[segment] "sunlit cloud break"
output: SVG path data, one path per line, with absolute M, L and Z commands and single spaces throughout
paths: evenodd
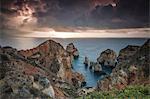
M 17 35 L 17 36 L 26 37 L 33 37 L 37 38 L 35 37 L 42 38 L 123 38 L 121 37 L 129 38 L 133 38 L 131 37 L 138 38 L 148 38 L 150 37 L 149 30 L 150 32 L 150 28 L 136 28 L 132 29 L 116 29 L 100 30 L 76 30 L 73 32 L 56 32 L 55 30 L 39 31 L 33 31 L 29 33 L 26 33 L 21 35 Z

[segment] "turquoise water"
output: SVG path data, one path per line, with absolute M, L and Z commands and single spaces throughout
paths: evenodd
M 78 49 L 80 53 L 80 55 L 79 59 L 75 60 L 73 63 L 73 70 L 82 73 L 85 77 L 87 84 L 88 87 L 91 87 L 96 85 L 98 79 L 99 80 L 103 78 L 103 76 L 102 75 L 96 74 L 89 70 L 89 68 L 84 66 L 83 61 L 84 63 L 84 58 L 85 56 L 89 57 L 90 61 L 96 61 L 97 57 L 99 56 L 101 52 L 109 48 L 113 50 L 118 54 L 120 50 L 128 45 L 142 45 L 147 40 L 143 38 L 144 39 L 132 38 L 128 39 L 122 38 L 117 39 L 113 38 L 112 39 L 102 38 L 97 38 L 93 39 L 87 38 L 89 39 L 52 39 L 55 40 L 57 42 L 61 43 L 64 47 L 65 48 L 67 44 L 71 43 L 72 42 Z M 35 47 L 39 44 L 43 42 L 49 38 L 0 38 L 0 45 L 3 46 L 12 46 L 18 49 L 27 49 Z M 107 74 L 111 73 L 111 69 L 105 68 L 104 69 Z

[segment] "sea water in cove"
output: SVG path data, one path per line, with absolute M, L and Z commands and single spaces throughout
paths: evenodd
M 100 38 L 95 38 L 79 39 L 73 38 L 75 39 L 52 39 L 57 42 L 58 42 L 65 47 L 70 43 L 74 43 L 74 45 L 78 48 L 80 55 L 78 59 L 73 61 L 73 70 L 81 73 L 85 76 L 86 82 L 87 83 L 86 86 L 91 87 L 96 86 L 98 80 L 100 80 L 105 76 L 97 74 L 96 74 L 89 70 L 89 68 L 84 66 L 84 64 L 83 64 L 85 56 L 87 56 L 88 57 L 90 61 L 96 61 L 97 57 L 99 56 L 101 52 L 107 49 L 111 49 L 115 51 L 118 54 L 120 50 L 124 48 L 128 45 L 139 45 L 139 46 L 143 44 L 148 39 L 140 38 L 132 38 L 128 39 L 122 38 L 117 39 L 113 38 L 112 39 Z M 18 49 L 18 50 L 23 49 L 29 49 L 37 46 L 41 43 L 49 39 L 47 38 L 0 38 L 0 45 L 3 46 L 11 46 Z M 104 68 L 105 72 L 108 74 L 112 73 L 111 72 L 111 69 L 107 68 Z

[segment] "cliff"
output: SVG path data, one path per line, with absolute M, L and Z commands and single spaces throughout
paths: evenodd
M 119 62 L 115 68 L 113 69 L 112 73 L 102 80 L 100 81 L 98 81 L 97 88 L 99 90 L 106 91 L 114 89 L 114 88 L 120 90 L 125 88 L 126 86 L 131 85 L 145 85 L 149 84 L 149 72 L 150 56 L 149 52 L 150 48 L 150 39 L 148 40 L 147 40 L 145 44 L 140 47 L 136 46 L 128 46 L 120 51 L 119 56 L 118 55 Z
M 0 47 L 0 70 L 3 72 L 0 72 L 0 84 L 1 82 L 0 88 L 0 92 L 2 93 L 0 96 L 3 98 L 7 97 L 8 93 L 12 95 L 8 96 L 11 98 L 35 98 L 37 97 L 42 98 L 42 97 L 46 98 L 50 97 L 54 98 L 59 97 L 71 97 L 73 96 L 66 91 L 67 90 L 74 90 L 74 94 L 76 88 L 80 88 L 81 85 L 83 81 L 84 83 L 84 78 L 81 74 L 72 71 L 71 66 L 72 63 L 71 58 L 64 48 L 58 43 L 55 42 L 51 40 L 48 40 L 35 48 L 26 50 L 22 50 L 18 51 L 18 50 L 11 47 Z

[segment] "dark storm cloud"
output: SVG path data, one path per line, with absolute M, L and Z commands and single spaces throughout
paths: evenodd
M 11 27 L 18 26 L 22 27 L 25 26 L 31 26 L 36 25 L 46 27 L 44 26 L 53 27 L 63 26 L 82 27 L 86 27 L 107 28 L 116 28 L 137 27 L 148 27 L 149 7 L 149 0 L 1 0 L 0 9 L 1 7 L 0 16 L 2 23 L 1 27 L 4 28 L 4 27 L 13 26 Z M 116 8 L 115 5 L 112 4 L 116 3 Z
M 121 18 L 127 21 L 128 24 L 126 25 L 130 24 L 128 25 L 138 26 L 136 27 L 141 26 L 149 26 L 149 0 L 120 0 L 120 1 L 117 8 L 117 14 L 116 16 Z M 128 23 L 131 22 L 131 24 Z

